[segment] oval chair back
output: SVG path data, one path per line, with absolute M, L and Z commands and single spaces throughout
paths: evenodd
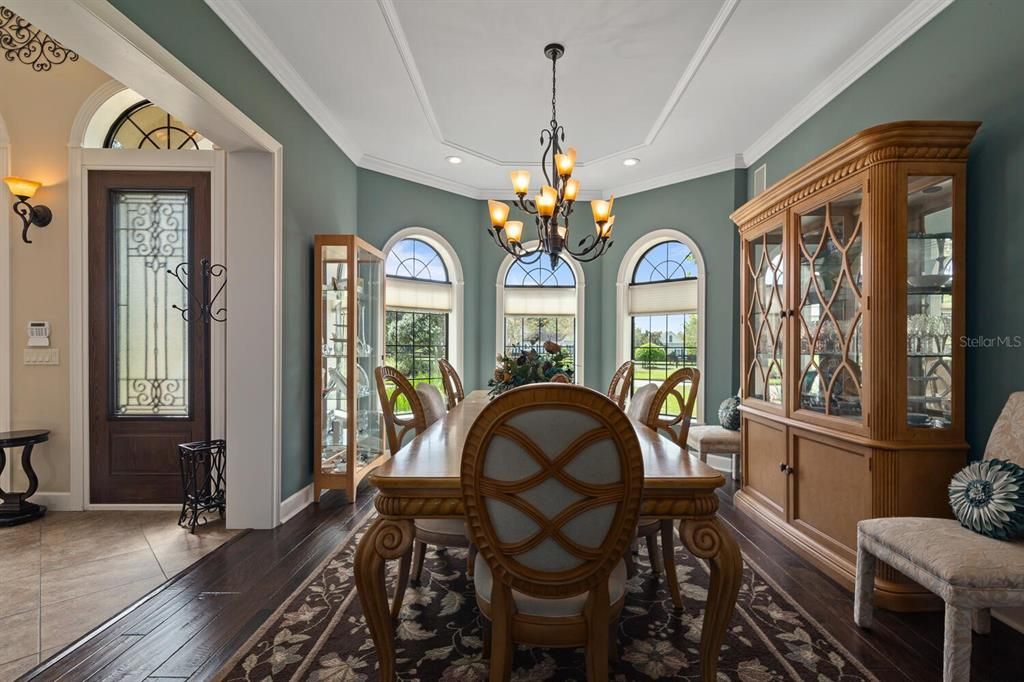
M 441 358 L 438 362 L 445 394 L 447 401 L 447 407 L 449 410 L 464 399 L 464 388 L 460 377 L 452 364 L 447 359 Z
M 609 576 L 621 563 L 636 530 L 644 479 L 643 458 L 634 428 L 624 413 L 607 397 L 585 387 L 545 383 L 517 388 L 502 394 L 485 407 L 468 432 L 462 458 L 461 485 L 469 537 L 492 574 L 489 615 L 493 623 L 494 651 L 500 653 L 499 640 L 511 640 L 513 591 L 538 598 L 557 600 L 588 593 L 583 613 L 587 619 L 586 643 L 589 657 L 592 643 L 606 661 L 610 608 Z
M 617 369 L 612 378 L 606 395 L 618 405 L 621 409 L 625 409 L 627 399 L 634 374 L 635 366 L 633 361 L 626 361 Z
M 429 426 L 443 417 L 447 412 L 445 399 L 443 398 L 439 389 L 432 384 L 426 383 L 419 383 L 415 389 L 416 393 L 420 400 L 424 412 L 425 426 Z
M 375 368 L 375 373 L 378 395 L 383 414 L 389 449 L 392 455 L 403 446 L 407 436 L 415 437 L 427 427 L 424 410 L 419 397 L 409 380 L 395 368 L 384 366 Z M 408 406 L 408 411 L 398 409 L 400 401 L 404 402 L 403 407 Z
M 665 435 L 685 448 L 700 381 L 700 371 L 694 368 L 682 368 L 674 372 L 662 382 L 647 408 L 647 414 L 638 418 L 648 427 Z M 670 397 L 675 399 L 680 408 L 680 414 L 673 416 L 667 416 L 662 413 L 662 408 Z

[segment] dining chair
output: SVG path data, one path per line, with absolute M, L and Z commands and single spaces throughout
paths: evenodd
M 606 395 L 615 402 L 623 410 L 626 406 L 626 402 L 633 379 L 635 367 L 634 362 L 630 360 L 623 363 L 614 373 Z
M 675 371 L 659 385 L 647 384 L 636 392 L 628 410 L 628 414 L 656 432 L 662 433 L 683 447 L 684 453 L 700 381 L 700 371 L 694 368 L 682 368 Z M 671 520 L 641 518 L 635 536 L 645 538 L 653 574 L 664 573 L 671 597 L 676 608 L 683 608 L 682 598 L 674 563 L 674 528 Z M 670 398 L 674 399 L 679 408 L 679 414 L 673 416 L 664 414 L 663 407 Z M 660 556 L 657 545 L 657 535 L 661 538 Z M 630 566 L 631 575 L 635 570 Z
M 383 366 L 375 368 L 375 377 L 387 435 L 389 449 L 392 455 L 402 448 L 408 435 L 410 440 L 420 434 L 434 421 L 444 415 L 443 401 L 437 388 L 427 384 L 421 384 L 415 390 L 404 374 L 392 367 Z M 399 574 L 391 611 L 392 617 L 396 618 L 401 609 L 412 566 L 416 567 L 412 573 L 416 580 L 420 580 L 427 545 L 442 547 L 470 548 L 463 521 L 458 519 L 414 519 L 415 540 L 411 551 L 401 558 L 399 565 Z M 408 412 L 396 410 L 401 399 L 408 407 Z M 424 405 L 423 394 L 433 405 L 427 409 Z M 434 414 L 439 403 L 441 414 Z M 433 418 L 428 422 L 428 412 Z M 433 389 L 433 398 L 429 389 Z
M 448 410 L 452 408 L 464 399 L 464 391 L 461 379 L 454 367 L 447 359 L 441 358 L 438 362 L 447 403 Z
M 485 407 L 468 432 L 461 465 L 461 483 L 468 533 L 478 549 L 474 582 L 478 607 L 489 623 L 490 681 L 509 680 L 515 643 L 547 647 L 586 647 L 586 679 L 593 681 L 607 680 L 609 645 L 625 599 L 627 577 L 623 557 L 636 527 L 643 486 L 643 461 L 637 434 L 625 414 L 606 396 L 581 386 L 546 383 L 520 387 L 502 394 Z
M 570 384 L 572 383 L 568 376 L 562 373 L 558 373 L 553 375 L 550 381 L 552 383 Z

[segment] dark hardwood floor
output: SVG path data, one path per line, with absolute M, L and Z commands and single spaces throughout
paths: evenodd
M 372 492 L 364 489 L 356 505 L 344 505 L 342 495 L 330 494 L 275 530 L 246 532 L 209 555 L 88 636 L 24 676 L 22 680 L 109 680 L 176 679 L 209 680 L 251 634 L 356 525 L 372 507 Z M 882 680 L 923 681 L 941 679 L 942 613 L 898 614 L 877 610 L 875 629 L 863 632 L 853 624 L 851 595 L 732 508 L 732 487 L 720 492 L 723 519 L 734 528 L 744 554 L 759 567 Z M 993 620 L 992 635 L 974 638 L 972 680 L 1006 682 L 1024 679 L 1024 636 Z

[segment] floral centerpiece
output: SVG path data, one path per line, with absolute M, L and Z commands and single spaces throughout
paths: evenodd
M 546 341 L 543 346 L 544 352 L 529 349 L 498 356 L 493 378 L 488 383 L 490 396 L 497 396 L 507 390 L 520 386 L 551 381 L 558 374 L 563 374 L 571 381 L 574 373 L 570 359 L 563 351 L 560 345 L 551 341 Z

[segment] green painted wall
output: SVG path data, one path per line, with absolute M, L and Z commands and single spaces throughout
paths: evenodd
M 982 126 L 972 145 L 968 164 L 967 213 L 967 334 L 973 337 L 1002 338 L 1024 337 L 1024 276 L 1021 272 L 1021 257 L 1024 252 L 1024 215 L 1019 206 L 1024 179 L 1024 53 L 1020 46 L 1020 29 L 1024 24 L 1024 3 L 1014 0 L 958 0 L 754 164 L 767 163 L 768 183 L 780 179 L 800 165 L 858 131 L 875 124 L 901 119 L 958 119 L 982 121 Z M 1000 347 L 967 349 L 967 431 L 975 457 L 982 452 L 989 433 L 1009 393 L 1024 389 L 1024 347 Z
M 312 481 L 310 446 L 312 435 L 312 337 L 312 237 L 318 233 L 350 233 L 356 231 L 357 181 L 356 167 L 304 110 L 221 21 L 202 0 L 111 0 L 112 4 L 281 143 L 284 148 L 284 227 L 282 404 L 286 406 L 282 422 L 282 495 L 287 497 Z
M 654 230 L 665 228 L 675 229 L 689 236 L 700 249 L 705 264 L 706 324 L 704 387 L 706 404 L 704 420 L 717 423 L 717 406 L 727 397 L 735 394 L 738 387 L 738 342 L 736 318 L 738 307 L 738 239 L 736 229 L 727 216 L 745 197 L 744 171 L 729 171 L 624 197 L 615 201 L 616 220 L 613 251 L 600 259 L 600 288 L 590 291 L 594 306 L 603 310 L 598 335 L 601 341 L 599 386 L 606 387 L 616 366 L 616 283 L 620 266 L 625 253 L 636 240 Z
M 485 236 L 480 201 L 364 169 L 358 169 L 358 235 L 380 248 L 400 229 L 415 226 L 428 228 L 442 235 L 457 253 L 464 274 L 463 381 L 468 390 L 486 385 L 486 375 L 479 374 L 485 358 L 492 358 L 493 352 L 484 352 L 479 342 L 477 330 L 480 314 L 480 301 L 489 295 L 480 284 L 482 280 L 480 253 Z

